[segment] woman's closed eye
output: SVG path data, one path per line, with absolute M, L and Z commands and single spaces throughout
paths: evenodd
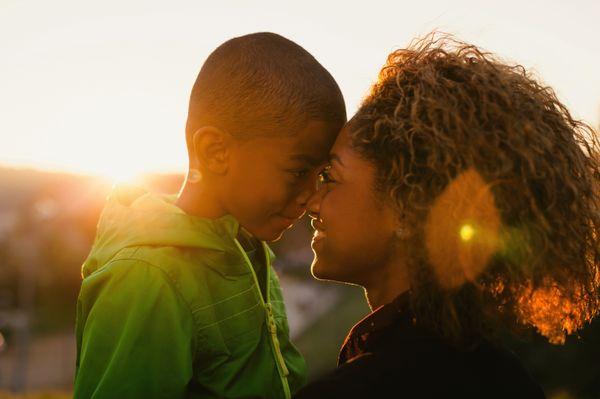
M 331 173 L 331 165 L 327 165 L 319 174 L 318 176 L 318 180 L 319 184 L 328 184 L 335 183 L 335 180 L 332 178 Z

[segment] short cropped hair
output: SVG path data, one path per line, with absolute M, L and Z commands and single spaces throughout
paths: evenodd
M 190 98 L 186 134 L 189 148 L 191 135 L 201 126 L 211 125 L 226 130 L 235 137 L 243 139 L 254 137 L 281 134 L 282 127 L 288 131 L 301 127 L 310 120 L 318 120 L 331 123 L 334 128 L 340 128 L 346 122 L 346 110 L 341 92 L 336 82 L 330 74 L 312 55 L 299 45 L 277 34 L 266 32 L 261 32 L 234 38 L 225 42 L 212 52 L 204 63 L 193 87 Z
M 431 34 L 406 48 L 392 52 L 371 91 L 349 124 L 353 148 L 376 167 L 376 192 L 396 207 L 400 216 L 414 224 L 415 230 L 408 243 L 414 263 L 411 268 L 411 307 L 417 319 L 452 340 L 460 341 L 470 336 L 492 336 L 507 329 L 520 334 L 532 326 L 554 343 L 563 343 L 566 335 L 576 331 L 598 314 L 600 275 L 600 201 L 598 187 L 600 176 L 598 135 L 589 125 L 574 119 L 552 90 L 539 82 L 523 66 L 510 64 L 487 52 L 446 35 Z M 449 276 L 452 270 L 462 270 L 463 280 Z

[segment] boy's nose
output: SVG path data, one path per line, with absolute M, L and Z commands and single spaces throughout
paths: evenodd
M 317 218 L 319 217 L 321 201 L 325 192 L 325 187 L 320 187 L 313 191 L 309 198 L 308 197 L 306 208 L 311 218 Z
M 297 202 L 300 207 L 307 209 L 307 205 L 314 194 L 318 191 L 317 182 L 318 177 L 314 176 L 309 179 L 306 179 L 301 186 L 297 198 Z

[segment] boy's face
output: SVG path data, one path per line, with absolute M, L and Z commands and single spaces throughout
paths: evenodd
M 315 190 L 318 173 L 325 163 L 338 131 L 325 122 L 311 121 L 302 130 L 290 135 L 283 133 L 277 137 L 261 137 L 243 141 L 236 140 L 234 145 L 230 149 L 228 170 L 223 180 L 223 191 L 222 200 L 227 211 L 236 218 L 243 227 L 260 240 L 271 241 L 279 239 L 285 230 L 304 214 L 308 200 Z

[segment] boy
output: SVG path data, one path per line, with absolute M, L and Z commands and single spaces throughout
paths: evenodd
M 271 268 L 272 253 L 264 242 L 276 240 L 305 212 L 306 202 L 314 190 L 317 173 L 346 117 L 342 95 L 332 76 L 302 47 L 274 33 L 257 33 L 232 39 L 221 45 L 207 58 L 192 89 L 186 131 L 189 160 L 188 176 L 177 198 L 155 196 L 137 189 L 117 189 L 110 197 L 99 223 L 96 241 L 82 271 L 84 279 L 78 301 L 76 330 L 78 354 L 74 396 L 80 398 L 225 397 L 229 398 L 258 397 L 289 398 L 304 382 L 305 367 L 303 359 L 290 342 L 287 321 L 278 280 Z

